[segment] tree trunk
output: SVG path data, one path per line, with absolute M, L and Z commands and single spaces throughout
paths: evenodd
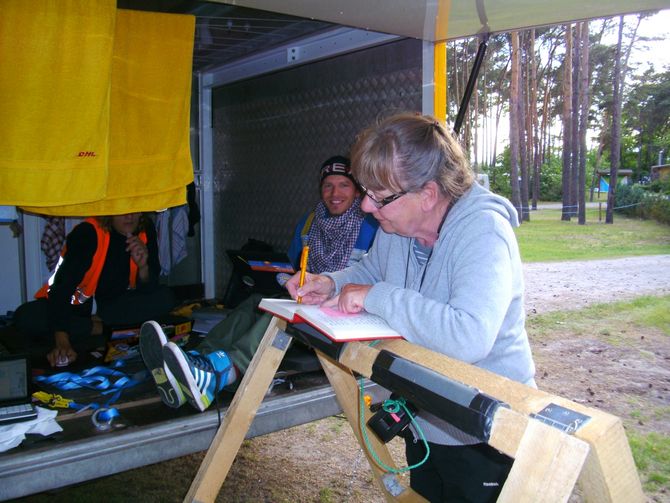
M 546 164 L 549 162 L 548 155 L 548 139 L 550 119 L 549 118 L 549 104 L 550 98 L 549 79 L 548 76 L 544 88 L 544 93 L 542 113 L 542 122 L 540 127 L 541 133 L 541 137 L 540 141 L 541 147 L 540 160 L 540 164 Z
M 578 189 L 578 202 L 579 206 L 578 217 L 578 223 L 583 226 L 586 222 L 585 213 L 585 184 L 586 162 L 586 154 L 587 150 L 586 141 L 590 103 L 589 80 L 590 80 L 589 69 L 589 24 L 587 20 L 581 23 L 581 29 L 580 44 L 581 48 L 580 55 L 580 81 L 579 92 L 580 114 L 580 151 L 579 166 Z
M 454 98 L 455 108 L 454 119 L 458 113 L 458 109 L 460 101 L 460 86 L 459 67 L 458 63 L 460 59 L 458 53 L 458 43 L 455 41 L 453 44 L 453 61 L 451 67 L 453 68 L 454 76 Z
M 527 36 L 526 32 L 521 32 L 520 54 L 519 89 L 519 139 L 520 161 L 520 189 L 522 212 L 522 221 L 530 221 L 529 187 L 530 183 L 529 177 L 530 145 L 530 129 L 528 105 L 529 98 L 528 87 L 528 65 Z
M 537 63 L 535 55 L 535 29 L 531 29 L 530 33 L 529 46 L 530 70 L 531 76 L 529 80 L 530 88 L 530 103 L 529 112 L 531 115 L 532 129 L 532 166 L 533 172 L 532 209 L 537 211 L 537 205 L 539 197 L 540 185 L 540 161 L 538 111 L 537 74 Z
M 613 224 L 613 213 L 615 201 L 617 178 L 620 160 L 621 110 L 621 51 L 624 22 L 624 17 L 620 15 L 617 46 L 615 58 L 614 74 L 613 78 L 612 133 L 610 179 L 610 185 L 607 200 L 606 218 L 605 224 Z
M 495 115 L 494 135 L 493 140 L 491 162 L 491 166 L 495 166 L 496 162 L 497 152 L 497 142 L 500 123 L 501 118 L 502 114 L 502 98 L 499 92 L 497 96 L 497 101 Z
M 562 197 L 562 213 L 561 220 L 566 221 L 570 220 L 571 213 L 570 209 L 571 199 L 571 175 L 572 147 L 571 143 L 572 137 L 572 29 L 569 23 L 565 30 L 566 47 L 564 60 L 563 91 L 563 159 L 562 188 L 563 192 Z
M 578 213 L 578 187 L 579 169 L 580 149 L 581 145 L 579 139 L 580 132 L 579 127 L 580 109 L 579 92 L 580 70 L 580 23 L 575 23 L 573 31 L 573 47 L 572 100 L 572 137 L 571 141 L 572 151 L 571 155 L 570 200 L 570 210 L 571 217 L 576 217 Z
M 479 155 L 478 151 L 479 147 L 479 100 L 477 87 L 476 83 L 473 92 L 474 106 L 472 107 L 474 116 L 473 121 L 474 125 L 473 132 L 473 150 L 474 156 L 473 161 L 473 165 L 475 169 L 475 172 L 480 172 L 479 165 Z
M 512 203 L 517 210 L 519 220 L 522 221 L 522 212 L 519 181 L 519 131 L 520 127 L 519 114 L 519 37 L 518 32 L 511 32 L 512 55 L 511 62 L 510 111 L 510 178 L 512 197 Z
M 598 171 L 599 171 L 603 153 L 606 145 L 607 131 L 607 127 L 602 127 L 599 137 L 599 143 L 595 158 L 594 164 L 593 175 L 590 192 L 590 201 L 593 201 L 593 196 L 597 178 L 598 176 Z M 610 123 L 609 118 L 608 110 L 604 108 L 603 113 L 602 124 L 606 125 Z M 598 186 L 598 193 L 600 196 L 600 189 Z
M 559 38 L 553 37 L 546 66 L 541 71 L 541 75 L 538 80 L 544 80 L 543 92 L 542 123 L 540 129 L 540 165 L 548 164 L 550 161 L 550 129 L 552 120 L 550 116 L 551 86 L 554 84 L 551 77 L 551 70 L 556 49 L 559 45 Z
M 503 110 L 502 87 L 503 83 L 506 79 L 507 75 L 507 68 L 510 62 L 509 58 L 500 74 L 500 77 L 497 83 L 495 121 L 495 125 L 493 143 L 493 149 L 491 161 L 492 166 L 496 165 L 497 149 L 497 142 L 500 122 Z
M 619 29 L 617 45 L 613 83 L 612 124 L 611 164 L 610 187 L 607 199 L 606 223 L 613 223 L 613 213 L 616 195 L 616 185 L 618 182 L 618 169 L 620 168 L 621 118 L 624 85 L 628 69 L 628 62 L 636 37 L 642 17 L 638 14 L 637 23 L 633 31 L 622 63 L 622 45 L 624 22 L 623 16 L 620 16 L 619 23 Z

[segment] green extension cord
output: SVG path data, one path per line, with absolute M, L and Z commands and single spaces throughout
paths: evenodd
M 404 399 L 394 400 L 388 399 L 383 402 L 382 407 L 386 412 L 393 413 L 397 413 L 402 407 L 409 416 L 426 448 L 426 455 L 421 461 L 411 466 L 398 469 L 390 467 L 381 461 L 371 445 L 367 432 L 367 428 L 365 424 L 364 381 L 362 377 L 359 380 L 359 394 L 360 426 L 366 447 L 373 458 L 378 465 L 389 473 L 399 474 L 418 467 L 426 462 L 430 453 L 430 448 L 422 430 L 407 407 Z

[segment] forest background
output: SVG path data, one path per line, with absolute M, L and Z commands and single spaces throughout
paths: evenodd
M 464 120 L 460 136 L 477 171 L 488 175 L 492 190 L 510 198 L 524 221 L 530 220 L 530 209 L 536 209 L 539 200 L 562 201 L 561 220 L 576 218 L 581 225 L 586 222 L 586 202 L 598 197 L 599 172 L 608 180 L 606 223 L 613 223 L 613 210 L 670 224 L 670 177 L 652 180 L 651 166 L 666 164 L 670 145 L 670 65 L 666 63 L 665 34 L 646 35 L 645 25 L 667 26 L 657 21 L 670 18 L 670 10 L 560 25 L 494 35 L 489 38 L 475 37 L 449 42 L 447 47 L 448 121 L 453 124 L 480 44 L 486 42 L 487 48 Z

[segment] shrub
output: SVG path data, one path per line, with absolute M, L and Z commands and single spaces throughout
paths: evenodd
M 550 162 L 541 166 L 540 171 L 540 199 L 544 201 L 560 201 L 562 196 L 562 166 L 559 158 L 553 157 Z
M 615 201 L 615 211 L 620 213 L 645 219 L 652 219 L 661 223 L 670 224 L 670 195 L 666 193 L 661 193 L 651 192 L 639 185 L 635 184 L 633 185 L 618 185 L 616 190 Z
M 509 168 L 503 164 L 503 156 L 502 154 L 497 157 L 495 166 L 483 166 L 482 171 L 489 175 L 490 190 L 495 193 L 507 198 L 511 198 L 511 186 L 510 181 Z
M 560 158 L 555 155 L 551 157 L 549 162 L 542 165 L 540 169 L 540 190 L 539 199 L 543 201 L 557 201 L 561 199 L 562 189 L 562 166 Z M 494 192 L 511 199 L 510 169 L 510 151 L 509 146 L 506 146 L 503 153 L 497 156 L 495 166 L 483 166 L 482 172 L 489 174 L 490 189 Z M 532 172 L 529 184 L 530 195 L 532 198 Z
M 670 224 L 670 195 L 663 194 L 647 193 L 641 205 L 643 218 L 652 219 L 665 224 Z
M 646 186 L 647 190 L 651 192 L 660 193 L 670 194 L 670 177 L 666 177 L 663 179 L 659 179 L 655 180 Z
M 640 186 L 636 184 L 634 185 L 618 184 L 616 188 L 615 197 L 615 211 L 626 215 L 642 217 L 640 207 L 646 193 L 646 191 Z

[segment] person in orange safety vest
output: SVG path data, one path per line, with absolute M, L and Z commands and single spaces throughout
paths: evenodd
M 91 265 L 73 294 L 71 300 L 71 304 L 82 304 L 94 295 L 101 272 L 106 258 L 110 240 L 110 232 L 95 218 L 88 218 L 84 221 L 90 224 L 95 228 L 97 241 L 97 247 L 93 257 Z M 35 295 L 35 298 L 41 298 L 48 297 L 49 290 L 63 261 L 67 250 L 67 246 L 65 246 L 62 251 L 58 262 L 50 278 Z M 131 290 L 136 287 L 138 269 L 137 264 L 131 257 L 129 264 L 130 268 L 129 283 Z M 138 233 L 136 237 L 146 246 L 147 242 L 146 232 L 143 230 Z M 131 236 L 132 242 L 136 241 L 135 237 Z
M 69 233 L 59 261 L 47 283 L 35 294 L 36 299 L 19 307 L 13 317 L 19 333 L 29 337 L 31 348 L 49 343 L 52 348 L 46 353 L 50 366 L 65 366 L 75 361 L 79 351 L 94 347 L 96 339 L 89 337 L 102 335 L 103 326 L 128 326 L 166 315 L 174 305 L 174 297 L 169 289 L 158 284 L 160 269 L 155 229 L 152 221 L 140 213 L 87 218 Z M 92 314 L 93 298 L 97 307 L 96 314 Z

